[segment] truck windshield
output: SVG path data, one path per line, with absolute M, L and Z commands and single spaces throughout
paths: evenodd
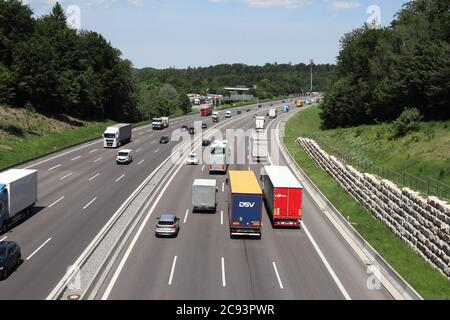
M 213 147 L 215 148 L 211 148 L 211 154 L 217 154 L 215 155 L 221 154 L 225 154 L 225 148 L 219 147 Z
M 104 136 L 106 138 L 112 139 L 115 138 L 115 134 L 111 133 L 105 133 Z

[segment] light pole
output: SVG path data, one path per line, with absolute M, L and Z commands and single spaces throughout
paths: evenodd
M 314 61 L 312 60 L 314 59 L 310 59 L 310 86 L 311 84 L 310 89 L 311 87 L 310 92 L 310 97 L 312 97 L 313 87 L 313 69 L 312 71 Z

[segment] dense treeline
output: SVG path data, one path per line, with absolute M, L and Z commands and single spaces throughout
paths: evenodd
M 243 64 L 225 64 L 207 67 L 180 69 L 171 68 L 162 70 L 147 68 L 136 71 L 138 80 L 143 82 L 156 80 L 161 83 L 167 83 L 180 90 L 187 92 L 203 94 L 212 93 L 227 95 L 229 93 L 222 89 L 227 86 L 235 86 L 240 85 L 248 87 L 256 86 L 256 90 L 252 93 L 262 99 L 275 97 L 292 93 L 306 92 L 310 92 L 310 66 L 303 64 L 291 65 L 293 64 L 279 64 L 275 63 L 262 66 L 250 66 Z M 335 66 L 326 64 L 327 65 L 313 65 L 313 91 L 326 91 L 331 85 L 330 79 Z
M 120 51 L 114 48 L 98 33 L 85 31 L 77 32 L 68 27 L 65 14 L 59 3 L 54 6 L 50 14 L 34 19 L 32 10 L 18 0 L 0 0 L 0 102 L 37 111 L 42 113 L 65 114 L 94 119 L 133 120 L 137 118 L 137 92 L 130 61 L 122 60 Z
M 365 26 L 345 35 L 341 41 L 341 50 L 338 58 L 335 76 L 332 87 L 326 95 L 321 114 L 323 128 L 345 127 L 394 120 L 406 109 L 417 109 L 425 120 L 436 119 L 436 120 L 450 119 L 450 0 L 416 0 L 405 4 L 397 15 L 390 27 L 378 29 Z

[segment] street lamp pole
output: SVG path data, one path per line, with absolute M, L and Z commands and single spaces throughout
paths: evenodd
M 311 74 L 310 81 L 310 95 L 312 98 L 313 86 L 313 69 L 312 71 L 314 61 L 312 60 L 314 59 L 310 59 L 310 76 Z

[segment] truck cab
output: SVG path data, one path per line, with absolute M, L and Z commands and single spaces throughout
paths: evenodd
M 163 129 L 163 123 L 162 118 L 154 118 L 152 122 L 152 129 L 155 130 L 159 130 Z
M 227 118 L 231 118 L 232 114 L 231 116 L 231 111 L 226 111 L 226 113 L 225 117 Z
M 8 217 L 8 210 L 9 206 L 8 201 L 8 193 L 7 186 L 4 184 L 0 184 L 0 226 L 4 226 L 4 222 Z M 5 231 L 7 230 L 3 230 L 1 231 Z
M 213 122 L 219 122 L 219 113 L 217 112 L 213 112 L 212 117 Z

